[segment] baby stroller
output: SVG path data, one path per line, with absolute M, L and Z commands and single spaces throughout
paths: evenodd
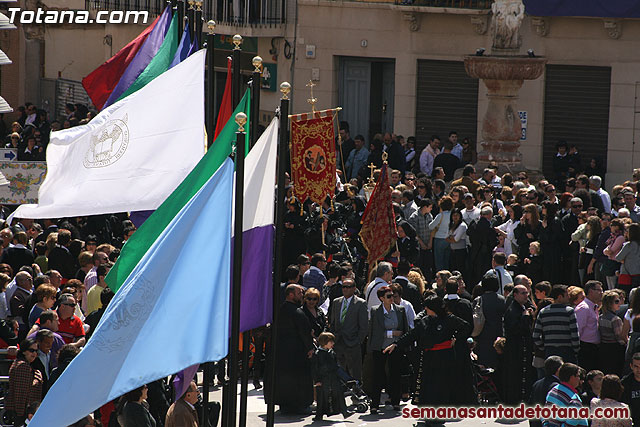
M 363 390 L 361 384 L 350 376 L 345 370 L 339 367 L 338 370 L 338 376 L 345 390 L 345 398 L 350 396 L 352 403 L 356 406 L 355 410 L 360 413 L 364 413 L 368 410 L 371 403 L 371 400 Z
M 477 391 L 478 401 L 480 405 L 492 405 L 497 403 L 500 399 L 500 397 L 497 388 L 493 379 L 494 369 L 485 367 L 477 363 L 477 361 L 472 360 L 472 367 Z

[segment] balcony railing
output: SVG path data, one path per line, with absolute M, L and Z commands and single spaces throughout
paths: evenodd
M 88 10 L 123 10 L 148 11 L 152 15 L 159 15 L 167 5 L 167 0 L 85 0 L 85 8 Z
M 204 0 L 202 6 L 204 20 L 214 19 L 218 24 L 224 25 L 258 27 L 273 27 L 280 26 L 285 23 L 286 11 L 286 0 Z M 168 3 L 164 0 L 85 0 L 85 6 L 87 10 L 126 10 L 149 11 L 151 15 L 159 15 Z M 174 5 L 186 3 L 173 0 Z
M 437 7 L 459 9 L 477 9 L 479 10 L 490 9 L 493 2 L 493 0 L 394 0 L 395 4 L 402 5 L 420 6 L 429 7 Z
M 235 26 L 266 27 L 276 27 L 285 23 L 286 11 L 286 0 L 233 0 L 231 1 L 220 1 L 216 2 L 216 8 L 214 12 L 213 18 L 217 23 Z

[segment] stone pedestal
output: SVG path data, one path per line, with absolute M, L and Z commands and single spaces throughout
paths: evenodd
M 518 56 L 493 56 L 466 56 L 464 61 L 467 74 L 472 77 L 481 79 L 487 88 L 487 95 L 489 102 L 488 108 L 482 122 L 481 139 L 480 143 L 483 149 L 478 153 L 478 164 L 484 165 L 492 161 L 497 161 L 498 165 L 513 170 L 523 169 L 522 160 L 522 155 L 518 150 L 522 131 L 516 103 L 519 91 L 524 81 L 536 79 L 542 75 L 546 62 L 546 58 L 533 58 Z

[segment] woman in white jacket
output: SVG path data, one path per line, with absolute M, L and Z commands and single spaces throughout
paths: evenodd
M 517 245 L 514 233 L 515 228 L 519 225 L 523 212 L 522 206 L 516 203 L 506 206 L 507 213 L 509 216 L 509 220 L 495 228 L 498 233 L 502 234 L 505 238 L 504 248 L 506 257 L 517 252 Z

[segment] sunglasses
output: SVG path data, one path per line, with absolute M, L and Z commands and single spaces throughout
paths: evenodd
M 577 209 L 577 208 L 581 208 L 584 206 L 582 205 L 572 205 L 572 208 Z
M 63 303 L 60 305 L 63 305 L 71 307 L 75 307 L 75 304 L 67 303 Z
M 546 189 L 545 192 L 549 193 L 557 191 L 553 188 L 551 189 Z
M 393 294 L 386 294 L 385 297 L 386 299 L 390 299 L 393 298 Z
M 350 285 L 352 286 L 346 285 L 342 285 L 342 287 L 343 289 L 348 288 L 346 289 L 353 288 L 356 286 L 354 285 Z
M 615 305 L 616 304 L 619 304 L 620 302 L 620 300 L 614 300 Z
M 33 353 L 37 353 L 38 349 L 37 348 L 35 349 L 31 348 L 27 348 L 23 351 L 27 351 Z
M 318 301 L 318 298 L 316 297 L 308 297 L 310 298 L 305 298 L 309 301 Z

